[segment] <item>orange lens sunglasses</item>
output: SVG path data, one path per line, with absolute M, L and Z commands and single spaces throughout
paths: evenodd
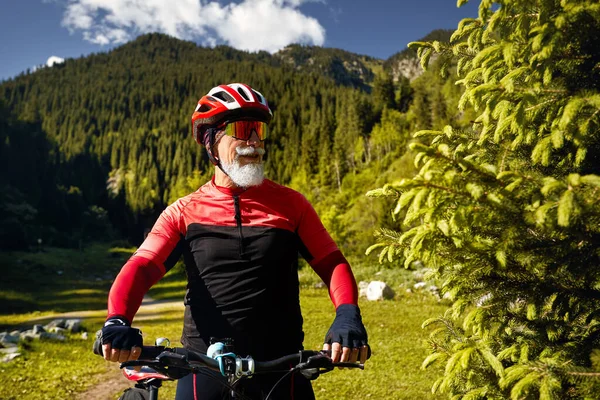
M 234 138 L 245 141 L 249 140 L 254 131 L 262 142 L 266 139 L 268 131 L 268 126 L 265 122 L 255 121 L 235 121 L 227 124 L 224 129 L 225 134 Z

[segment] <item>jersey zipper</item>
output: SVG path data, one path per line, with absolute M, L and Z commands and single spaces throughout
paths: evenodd
M 243 244 L 242 221 L 238 195 L 234 195 L 233 197 L 234 201 L 235 216 L 236 224 L 238 229 L 239 241 L 239 247 L 240 257 L 243 257 L 244 251 Z

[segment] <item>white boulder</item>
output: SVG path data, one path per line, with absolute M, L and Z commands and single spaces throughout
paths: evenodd
M 368 300 L 372 301 L 376 301 L 386 299 L 392 299 L 395 294 L 393 290 L 383 281 L 373 281 L 368 284 L 366 291 L 366 296 Z

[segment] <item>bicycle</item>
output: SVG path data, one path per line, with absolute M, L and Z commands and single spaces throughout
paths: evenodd
M 250 399 L 238 390 L 235 385 L 238 381 L 263 373 L 283 373 L 283 375 L 273 386 L 264 400 L 268 400 L 275 389 L 287 376 L 298 371 L 310 380 L 315 380 L 320 375 L 331 371 L 335 368 L 353 368 L 364 369 L 364 363 L 333 362 L 327 352 L 323 351 L 304 350 L 269 361 L 255 361 L 251 356 L 239 357 L 230 351 L 231 344 L 227 339 L 217 341 L 210 346 L 207 355 L 183 348 L 169 347 L 168 339 L 158 339 L 155 346 L 143 346 L 140 357 L 134 361 L 127 361 L 119 364 L 126 378 L 137 383 L 135 387 L 147 392 L 149 400 L 158 400 L 158 391 L 164 381 L 180 379 L 191 373 L 200 373 L 204 367 L 220 373 L 227 378 L 227 384 L 218 379 L 219 383 L 226 385 L 229 390 L 232 399 Z M 102 356 L 102 346 L 97 336 L 93 349 L 94 353 Z M 161 345 L 161 341 L 167 341 L 167 346 Z

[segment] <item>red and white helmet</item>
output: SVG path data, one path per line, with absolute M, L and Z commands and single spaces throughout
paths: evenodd
M 246 84 L 238 83 L 234 83 L 226 85 L 220 85 L 211 89 L 208 93 L 199 100 L 191 119 L 193 136 L 197 143 L 205 146 L 209 145 L 210 138 L 205 137 L 207 128 L 218 127 L 230 122 L 242 120 L 255 120 L 268 123 L 272 120 L 272 113 L 266 100 L 263 95 Z

